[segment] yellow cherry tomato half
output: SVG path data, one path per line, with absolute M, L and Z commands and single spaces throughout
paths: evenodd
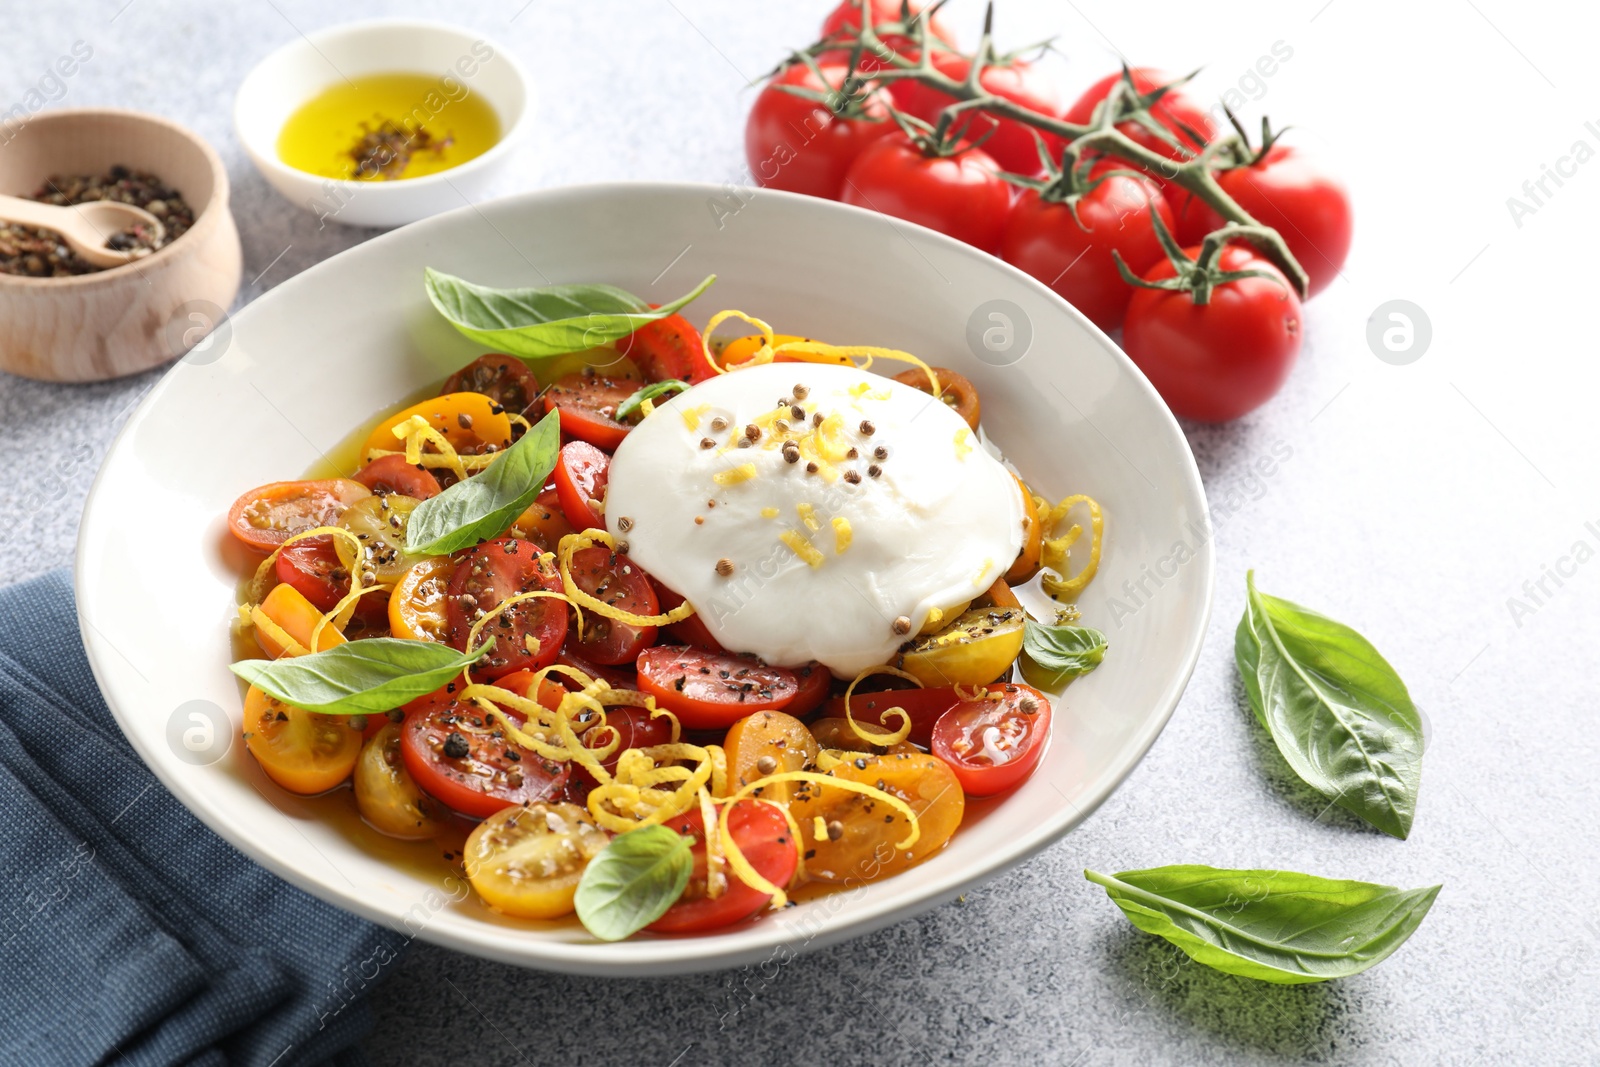
M 916 677 L 923 687 L 975 686 L 990 683 L 1007 672 L 1021 652 L 1024 633 L 1024 614 L 1020 606 L 972 606 L 939 632 L 917 638 L 909 650 L 900 655 L 897 666 Z
M 573 912 L 575 892 L 585 867 L 609 842 L 609 835 L 597 826 L 587 811 L 571 803 L 536 802 L 527 806 L 507 807 L 485 819 L 468 837 L 463 858 L 468 878 L 483 900 L 493 908 L 511 916 L 536 919 L 554 919 Z
M 362 749 L 363 732 L 354 726 L 349 716 L 318 715 L 280 702 L 252 685 L 244 702 L 243 735 L 249 750 L 272 781 L 292 792 L 304 795 L 320 794 L 334 788 L 350 777 Z
M 727 758 L 730 787 L 735 790 L 769 775 L 802 770 L 814 762 L 818 751 L 818 744 L 806 725 L 796 718 L 780 711 L 761 711 L 741 719 L 728 729 L 723 745 Z M 769 790 L 764 790 L 761 799 L 783 802 L 787 800 L 793 783 L 774 783 Z
M 365 821 L 384 834 L 407 840 L 425 839 L 434 836 L 440 827 L 438 804 L 419 788 L 406 769 L 400 751 L 400 726 L 391 722 L 382 727 L 364 743 L 353 773 L 353 785 L 358 808 Z

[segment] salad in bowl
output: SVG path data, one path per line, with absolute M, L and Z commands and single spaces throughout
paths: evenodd
M 598 939 L 700 934 L 755 920 L 797 898 L 894 877 L 942 851 L 978 804 L 1002 803 L 1041 762 L 1063 684 L 1102 661 L 1106 638 L 1080 621 L 1075 603 L 1098 569 L 1106 517 L 1087 495 L 1045 500 L 983 433 L 980 396 L 969 379 L 903 351 L 781 334 L 752 314 L 720 311 L 698 330 L 682 312 L 712 281 L 659 308 L 604 285 L 492 291 L 430 270 L 426 284 L 434 306 L 461 329 L 465 305 L 531 308 L 543 326 L 537 349 L 484 354 L 456 371 L 430 395 L 379 416 L 317 470 L 243 491 L 226 522 L 254 562 L 241 581 L 233 670 L 245 681 L 242 738 L 275 786 L 360 818 L 373 830 L 463 877 L 486 905 L 511 919 L 578 922 Z M 1027 612 L 1013 590 L 1027 586 L 1050 610 Z

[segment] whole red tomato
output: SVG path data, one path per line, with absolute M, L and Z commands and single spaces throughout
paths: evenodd
M 1217 182 L 1243 208 L 1258 221 L 1277 230 L 1310 279 L 1308 296 L 1322 291 L 1336 278 L 1347 257 L 1352 235 L 1352 208 L 1346 187 L 1313 158 L 1291 146 L 1274 144 L 1260 159 L 1250 165 L 1218 172 Z M 1223 220 L 1203 202 L 1190 199 L 1176 232 L 1180 241 L 1196 244 L 1205 234 L 1221 226 Z
M 825 39 L 848 28 L 852 31 L 859 30 L 861 23 L 861 0 L 843 0 L 824 20 L 820 31 Z M 868 0 L 873 25 L 901 20 L 901 0 Z M 954 47 L 956 38 L 937 12 L 926 17 L 928 33 Z M 900 53 L 915 52 L 905 46 L 911 44 L 909 39 L 895 36 L 885 39 L 885 43 Z M 915 17 L 929 5 L 921 2 L 913 2 L 908 6 Z M 867 71 L 878 68 L 870 56 L 863 56 L 862 70 Z
M 1023 59 L 987 66 L 979 74 L 979 84 L 987 92 L 1049 116 L 1059 115 L 1061 105 L 1056 86 L 1043 69 Z M 1034 176 L 1042 171 L 1033 127 L 1012 119 L 997 120 L 981 113 L 976 113 L 965 135 L 975 141 L 992 131 L 982 142 L 982 148 L 1006 171 Z M 889 90 L 899 108 L 932 124 L 941 110 L 955 101 L 953 97 L 909 78 L 890 83 Z M 935 67 L 954 80 L 965 79 L 971 67 L 969 58 L 951 53 L 937 53 L 933 61 Z M 1044 134 L 1047 147 L 1053 156 L 1059 154 L 1060 138 Z
M 1195 100 L 1180 89 L 1174 88 L 1165 93 L 1151 108 L 1151 116 L 1165 128 L 1182 147 L 1175 146 L 1141 123 L 1130 120 L 1119 123 L 1117 128 L 1132 140 L 1164 158 L 1181 160 L 1198 151 L 1217 134 L 1211 117 Z M 1063 116 L 1066 122 L 1087 125 L 1093 119 L 1095 108 L 1108 97 L 1112 88 L 1124 75 L 1119 72 L 1104 77 L 1085 91 Z M 1142 95 L 1179 80 L 1161 71 L 1153 68 L 1132 68 L 1129 72 L 1135 90 Z M 1176 218 L 1188 193 L 1172 185 L 1156 174 Z
M 1133 273 L 1141 275 L 1164 256 L 1154 227 L 1153 212 L 1171 229 L 1171 212 L 1153 181 L 1123 173 L 1102 175 L 1090 189 L 1067 202 L 1051 201 L 1032 188 L 1023 192 L 1009 212 L 1001 244 L 1001 257 L 1049 286 L 1106 332 L 1121 326 L 1134 290 L 1119 274 L 1112 253 L 1117 252 Z
M 905 133 L 898 132 L 872 143 L 848 169 L 842 201 L 924 225 L 992 253 L 998 249 L 1010 202 L 1010 187 L 998 174 L 996 162 L 981 149 L 969 148 L 949 156 L 927 155 Z
M 1190 291 L 1136 288 L 1129 306 L 1124 329 L 1124 347 L 1176 415 L 1208 422 L 1225 422 L 1254 410 L 1277 392 L 1291 369 L 1301 345 L 1301 308 L 1299 299 L 1278 269 L 1248 247 L 1224 247 L 1215 265 L 1223 271 L 1263 270 L 1269 274 L 1225 282 L 1213 288 L 1207 304 L 1196 304 Z M 1176 277 L 1172 263 L 1164 259 L 1142 276 L 1149 282 Z M 1199 255 L 1198 247 L 1185 250 L 1191 258 Z
M 876 88 L 854 100 L 843 101 L 836 93 L 827 104 L 785 91 L 779 85 L 796 86 L 812 90 L 824 90 L 823 82 L 805 63 L 789 66 L 760 91 L 747 120 L 745 142 L 748 165 L 756 182 L 766 187 L 837 199 L 848 167 L 866 146 L 897 128 L 888 118 L 886 96 Z M 843 64 L 821 64 L 820 69 L 829 89 L 838 91 L 849 71 Z

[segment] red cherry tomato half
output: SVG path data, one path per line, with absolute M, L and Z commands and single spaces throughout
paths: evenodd
M 654 696 L 658 705 L 672 711 L 686 729 L 721 729 L 756 711 L 783 709 L 798 693 L 798 683 L 792 671 L 762 665 L 749 659 L 711 653 L 692 648 L 659 646 L 644 650 L 637 659 L 639 689 Z
M 451 578 L 446 606 L 449 644 L 464 651 L 471 628 L 481 614 L 491 612 L 504 600 L 516 594 L 538 590 L 562 591 L 562 581 L 554 566 L 541 559 L 536 548 L 528 542 L 509 538 L 483 544 L 463 555 Z M 475 673 L 491 679 L 524 669 L 535 670 L 554 662 L 568 631 L 568 604 L 555 597 L 536 597 L 513 604 L 479 632 L 478 645 L 492 635 L 496 642 L 494 649 L 473 668 Z
M 665 631 L 675 639 L 691 646 L 718 654 L 727 654 L 727 650 L 717 641 L 700 615 L 695 613 L 680 621 L 666 626 Z M 655 590 L 661 613 L 669 612 L 685 603 L 684 597 L 652 578 L 652 584 Z
M 228 524 L 231 533 L 250 548 L 269 553 L 289 537 L 320 526 L 335 525 L 347 506 L 371 494 L 367 487 L 354 480 L 341 478 L 270 483 L 251 490 L 238 498 L 230 508 Z
M 880 90 L 873 90 L 862 100 L 858 117 L 837 114 L 821 101 L 804 98 L 780 87 L 788 86 L 821 91 L 824 85 L 807 65 L 795 63 L 784 70 L 760 91 L 747 119 L 745 135 L 746 158 L 752 175 L 761 186 L 838 200 L 847 171 L 866 146 L 897 129 L 888 116 L 887 99 Z M 827 62 L 819 66 L 830 90 L 837 90 L 849 73 L 846 65 Z
M 626 556 L 599 545 L 574 552 L 569 572 L 576 586 L 602 602 L 632 614 L 649 616 L 659 614 L 659 606 L 648 576 Z M 616 666 L 633 662 L 641 651 L 655 643 L 658 631 L 656 626 L 635 626 L 585 609 L 582 639 L 572 630 L 568 639 L 580 656 L 601 665 Z
M 700 810 L 696 808 L 664 824 L 678 833 L 693 836 L 694 870 L 678 902 L 646 929 L 659 933 L 693 933 L 724 927 L 748 918 L 767 905 L 771 897 L 729 875 L 723 892 L 713 899 L 707 892 L 706 832 Z M 781 809 L 770 803 L 747 799 L 736 802 L 727 820 L 733 841 L 759 875 L 775 886 L 784 887 L 793 877 L 799 860 L 798 846 Z M 717 805 L 718 816 L 724 806 Z
M 554 472 L 554 482 L 563 514 L 575 530 L 604 529 L 604 504 L 610 460 L 610 456 L 586 441 L 572 441 L 562 446 Z
M 934 726 L 940 717 L 960 702 L 961 698 L 953 687 L 926 689 L 901 689 L 870 693 L 854 693 L 849 701 L 850 716 L 863 725 L 884 730 L 896 730 L 902 725 L 899 716 L 889 714 L 891 708 L 901 707 L 912 719 L 912 728 L 907 740 L 924 748 L 928 747 Z M 845 718 L 845 699 L 840 695 L 827 701 L 825 714 L 829 717 Z
M 1011 790 L 1021 783 L 1038 764 L 1050 732 L 1052 708 L 1048 699 L 1039 691 L 1025 685 L 1007 684 L 991 690 L 991 695 L 998 692 L 1000 699 L 963 700 L 937 720 L 931 736 L 931 752 L 949 765 L 968 796 L 991 796 Z
M 603 679 L 614 689 L 632 690 L 638 687 L 637 678 L 633 671 L 625 668 L 598 664 L 584 657 L 580 651 L 573 649 L 573 642 L 566 642 L 557 655 L 556 662 L 579 671 L 591 679 Z M 550 676 L 566 687 L 573 689 L 583 688 L 578 680 L 558 672 Z
M 898 131 L 869 145 L 849 168 L 840 200 L 848 204 L 863 207 L 935 229 L 988 252 L 998 250 L 1010 203 L 1010 185 L 999 176 L 996 162 L 982 149 L 970 148 L 948 157 L 927 157 L 905 134 Z
M 818 708 L 826 700 L 831 689 L 833 677 L 830 671 L 820 663 L 813 662 L 794 670 L 798 685 L 798 693 L 784 709 L 786 713 L 796 718 L 802 718 Z
M 682 315 L 674 314 L 643 327 L 615 343 L 618 353 L 632 361 L 646 380 L 653 382 L 675 380 L 696 384 L 717 375 L 705 356 L 701 333 Z
M 639 389 L 639 382 L 578 373 L 561 377 L 546 390 L 542 401 L 545 413 L 558 410 L 562 433 L 608 451 L 615 449 L 629 432 L 631 426 L 615 419 L 616 409 Z
M 289 585 L 304 596 L 319 612 L 329 612 L 350 590 L 350 578 L 329 537 L 319 537 L 290 544 L 281 550 L 275 562 L 275 570 L 278 581 Z
M 672 730 L 670 719 L 665 716 L 652 717 L 646 709 L 632 707 L 613 707 L 607 709 L 606 723 L 617 731 L 618 747 L 600 763 L 609 772 L 614 773 L 623 752 L 629 749 L 644 748 L 670 743 Z M 583 742 L 587 748 L 599 749 L 611 740 L 608 732 L 592 728 L 584 733 Z M 581 764 L 572 763 L 574 784 L 581 783 L 591 788 L 599 783 Z
M 522 360 L 506 354 L 491 353 L 481 356 L 452 375 L 441 389 L 440 395 L 462 392 L 474 392 L 486 395 L 508 412 L 524 415 L 540 392 L 536 377 Z
M 1264 270 L 1269 275 L 1228 282 L 1213 289 L 1208 304 L 1196 305 L 1189 292 L 1138 288 L 1133 293 L 1124 328 L 1124 348 L 1176 415 L 1209 422 L 1224 422 L 1254 410 L 1277 392 L 1294 364 L 1301 342 L 1301 301 L 1277 269 L 1251 249 L 1229 245 L 1218 258 L 1217 265 L 1225 271 Z M 1174 277 L 1172 264 L 1164 258 L 1143 276 L 1154 281 Z M 1199 248 L 1190 248 L 1187 255 L 1198 256 Z
M 1170 231 L 1173 224 L 1170 209 L 1154 182 L 1120 173 L 1089 178 L 1099 183 L 1071 204 L 1044 201 L 1036 190 L 1025 190 L 1010 210 L 1001 245 L 1001 257 L 1049 286 L 1103 330 L 1110 331 L 1122 325 L 1133 290 L 1116 269 L 1113 251 L 1139 276 L 1164 256 L 1152 219 L 1157 214 Z
M 1033 127 L 1010 119 L 996 120 L 980 111 L 967 128 L 965 136 L 974 141 L 983 138 L 982 148 L 1003 170 L 1031 176 L 1043 172 Z M 1061 113 L 1061 103 L 1054 83 L 1046 70 L 1021 59 L 985 67 L 978 78 L 983 90 L 1037 112 L 1053 116 Z M 936 121 L 940 111 L 956 101 L 953 97 L 909 78 L 892 83 L 889 90 L 902 110 L 931 123 Z M 955 80 L 964 81 L 970 69 L 970 59 L 957 53 L 935 52 L 933 66 Z M 1060 163 L 1061 139 L 1041 133 L 1053 160 Z
M 1348 255 L 1353 227 L 1351 200 L 1343 184 L 1316 161 L 1292 146 L 1276 144 L 1255 164 L 1218 172 L 1216 181 L 1246 211 L 1258 221 L 1276 229 L 1309 277 L 1309 296 L 1322 291 L 1337 277 Z M 1222 219 L 1202 202 L 1188 197 L 1176 235 L 1185 244 L 1198 243 L 1207 233 L 1222 226 Z
M 505 738 L 502 726 L 474 703 L 457 702 L 447 692 L 441 691 L 409 704 L 401 731 L 401 752 L 404 765 L 419 786 L 450 808 L 483 819 L 506 807 L 552 799 L 565 788 L 569 774 L 568 763 L 549 761 Z
M 406 462 L 403 455 L 382 456 L 359 471 L 352 477 L 374 493 L 404 495 L 423 501 L 439 494 L 441 490 L 438 480 L 428 471 Z

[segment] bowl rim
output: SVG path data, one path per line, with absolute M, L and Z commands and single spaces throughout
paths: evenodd
M 906 222 L 922 238 L 961 254 L 974 254 L 1067 312 L 1128 375 L 1130 387 L 1142 390 L 1181 460 L 1180 480 L 1207 533 L 1198 548 L 1201 602 L 1192 629 L 1143 729 L 1129 740 L 1127 763 L 1055 826 L 1041 818 L 1029 832 L 1009 843 L 1004 861 L 949 878 L 914 900 L 876 900 L 843 919 L 836 914 L 810 933 L 774 922 L 735 929 L 735 933 L 761 932 L 742 945 L 723 945 L 713 936 L 607 943 L 523 940 L 507 937 L 502 927 L 485 922 L 459 924 L 425 923 L 411 935 L 446 948 L 532 969 L 607 977 L 686 974 L 731 968 L 769 958 L 781 945 L 800 953 L 832 945 L 917 916 L 1018 865 L 1063 838 L 1097 810 L 1132 774 L 1165 728 L 1188 686 L 1207 636 L 1214 604 L 1216 567 L 1211 517 L 1196 459 L 1178 423 L 1153 386 L 1121 348 L 1083 314 L 1037 279 L 956 239 Z M 341 892 L 279 856 L 255 850 L 249 834 L 206 804 L 198 780 L 184 778 L 162 761 L 153 745 L 150 759 L 138 735 L 123 728 L 124 712 L 104 682 L 116 652 L 98 638 L 83 560 L 99 520 L 94 517 L 111 456 L 127 445 L 137 427 L 163 397 L 166 374 L 144 396 L 113 441 L 87 495 L 75 548 L 74 591 L 80 633 L 95 680 L 130 744 L 161 782 L 203 823 L 254 861 L 311 895 L 384 926 L 398 921 L 388 910 L 353 893 Z M 327 265 L 360 249 L 385 246 L 410 226 L 431 224 L 491 208 L 553 200 L 627 195 L 644 191 L 720 196 L 726 189 L 714 183 L 636 180 L 587 183 L 534 190 L 454 209 L 384 233 L 314 265 L 272 290 L 312 284 Z M 784 191 L 760 189 L 761 196 L 809 204 L 808 211 L 842 212 L 876 220 L 883 216 L 866 209 Z
M 121 265 L 84 274 L 65 277 L 37 277 L 0 273 L 0 287 L 41 288 L 63 291 L 117 283 L 153 266 L 161 266 L 186 253 L 219 224 L 217 219 L 228 211 L 231 189 L 225 165 L 211 144 L 188 127 L 165 116 L 129 108 L 88 106 L 56 109 L 39 113 L 29 120 L 28 126 L 95 117 L 106 117 L 131 124 L 145 124 L 166 128 L 198 150 L 210 168 L 213 182 L 212 196 L 188 230 L 175 240 L 148 256 L 135 259 Z
M 435 20 L 398 17 L 380 17 L 341 23 L 322 28 L 287 41 L 256 63 L 240 82 L 235 94 L 231 117 L 235 135 L 256 167 L 289 180 L 314 184 L 321 188 L 324 182 L 341 191 L 361 190 L 362 195 L 401 195 L 381 190 L 428 190 L 448 183 L 454 178 L 498 163 L 525 134 L 534 110 L 533 86 L 525 68 L 499 40 L 461 25 Z M 520 114 L 487 151 L 460 164 L 429 175 L 393 181 L 362 181 L 330 178 L 289 166 L 274 151 L 262 150 L 241 114 L 246 95 L 266 65 L 289 53 L 310 48 L 321 54 L 317 45 L 382 29 L 403 29 L 421 34 L 442 31 L 484 42 L 494 50 L 493 59 L 506 61 L 523 96 Z

